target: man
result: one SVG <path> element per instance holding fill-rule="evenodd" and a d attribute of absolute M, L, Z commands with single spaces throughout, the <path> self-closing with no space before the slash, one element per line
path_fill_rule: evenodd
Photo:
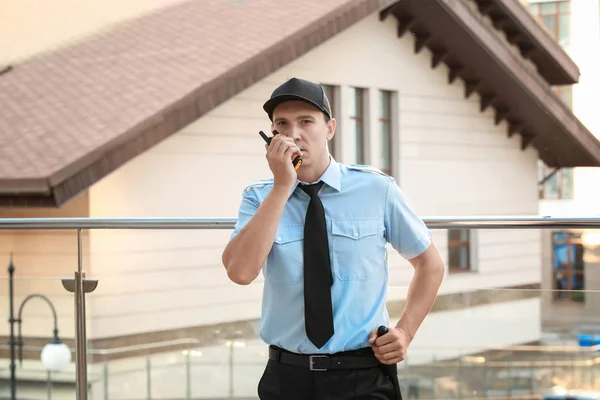
<path fill-rule="evenodd" d="M 253 182 L 244 189 L 237 225 L 221 257 L 229 278 L 237 284 L 250 285 L 262 270 L 265 277 L 260 336 L 269 345 L 269 360 L 258 386 L 259 397 L 263 400 L 356 399 L 401 399 L 395 365 L 404 359 L 409 345 L 434 302 L 444 274 L 444 265 L 427 228 L 415 214 L 405 196 L 392 178 L 371 167 L 339 164 L 329 155 L 327 143 L 335 134 L 336 122 L 331 113 L 329 102 L 321 86 L 306 80 L 294 78 L 277 87 L 263 107 L 272 122 L 271 130 L 279 132 L 264 149 L 274 179 Z M 415 273 L 409 289 L 405 308 L 397 325 L 378 338 L 377 328 L 388 323 L 386 299 L 388 281 L 386 247 L 387 241 L 414 266 Z M 303 158 L 297 172 L 291 162 L 297 154 Z"/>

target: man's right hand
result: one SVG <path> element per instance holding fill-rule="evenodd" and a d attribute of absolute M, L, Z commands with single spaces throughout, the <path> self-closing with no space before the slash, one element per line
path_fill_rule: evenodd
<path fill-rule="evenodd" d="M 294 184 L 298 175 L 292 163 L 292 156 L 295 154 L 302 155 L 300 150 L 292 138 L 280 134 L 274 136 L 269 145 L 265 145 L 266 155 L 269 165 L 274 177 L 274 185 L 287 188 L 291 188 Z"/>

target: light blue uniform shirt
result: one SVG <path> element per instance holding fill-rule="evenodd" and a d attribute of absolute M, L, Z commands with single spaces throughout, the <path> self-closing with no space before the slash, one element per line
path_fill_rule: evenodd
<path fill-rule="evenodd" d="M 372 330 L 389 323 L 386 301 L 388 282 L 386 247 L 388 241 L 406 260 L 422 254 L 431 244 L 431 233 L 413 210 L 409 202 L 393 178 L 372 167 L 356 165 L 346 166 L 338 163 L 331 157 L 330 164 L 320 179 L 324 182 L 319 194 L 325 210 L 332 272 L 334 281 L 331 286 L 335 335 L 319 350 L 307 337 L 305 332 L 303 286 L 303 247 L 304 223 L 309 197 L 296 184 L 283 211 L 271 251 L 262 270 L 265 279 L 263 295 L 260 335 L 265 343 L 299 353 L 332 353 L 351 350 L 369 346 L 368 337 Z M 273 186 L 273 179 L 252 182 L 244 190 L 238 218 L 232 237 L 236 235 L 252 217 Z"/>

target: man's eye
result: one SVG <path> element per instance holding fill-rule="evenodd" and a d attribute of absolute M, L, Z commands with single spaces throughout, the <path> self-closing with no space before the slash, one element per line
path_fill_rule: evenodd
<path fill-rule="evenodd" d="M 303 120 L 302 123 L 304 124 L 308 124 L 312 122 L 311 120 Z"/>
<path fill-rule="evenodd" d="M 279 126 L 283 126 L 286 125 L 286 122 L 284 121 L 280 121 L 276 124 Z"/>

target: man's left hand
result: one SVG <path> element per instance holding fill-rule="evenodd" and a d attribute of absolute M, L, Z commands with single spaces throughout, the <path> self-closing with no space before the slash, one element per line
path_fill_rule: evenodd
<path fill-rule="evenodd" d="M 380 337 L 377 337 L 377 328 L 369 334 L 369 341 L 376 357 L 382 364 L 394 364 L 398 363 L 404 359 L 406 355 L 410 341 L 409 335 L 402 328 L 390 328 L 388 332 Z"/>

